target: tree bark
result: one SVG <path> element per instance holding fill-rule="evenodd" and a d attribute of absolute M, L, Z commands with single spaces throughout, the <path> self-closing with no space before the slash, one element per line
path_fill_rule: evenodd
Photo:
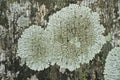
<path fill-rule="evenodd" d="M 0 80 L 104 80 L 104 76 L 103 74 L 105 62 L 106 57 L 108 53 L 112 48 L 116 46 L 120 46 L 120 45 L 116 43 L 116 39 L 120 39 L 120 35 L 118 36 L 114 36 L 120 34 L 119 32 L 120 30 L 120 9 L 119 4 L 120 6 L 120 1 L 118 0 L 24 0 L 0 0 Z M 24 64 L 25 65 L 21 65 L 21 62 L 19 57 L 16 57 L 17 46 L 18 40 L 20 37 L 23 31 L 31 25 L 33 24 L 40 25 L 44 28 L 46 27 L 46 22 L 48 22 L 48 17 L 56 12 L 72 3 L 81 5 L 81 3 L 89 7 L 94 11 L 98 12 L 100 15 L 100 21 L 101 23 L 105 28 L 106 29 L 104 35 L 108 37 L 110 33 L 110 38 L 114 40 L 110 41 L 108 40 L 106 44 L 104 45 L 99 54 L 97 54 L 93 60 L 91 60 L 89 64 L 84 64 L 78 69 L 71 72 L 67 69 L 66 68 L 64 73 L 60 72 L 60 67 L 56 65 L 55 66 L 51 66 L 48 68 L 42 71 L 36 71 L 32 70 Z M 25 13 L 23 13 L 19 12 L 19 11 L 15 13 L 15 12 L 12 13 L 10 9 L 10 5 L 11 5 L 15 2 L 22 5 L 24 5 L 26 1 L 30 5 L 26 8 L 25 12 L 28 10 L 28 15 L 24 15 L 30 18 L 30 21 L 29 26 L 23 27 L 19 27 L 17 21 L 20 16 Z M 8 17 L 8 14 L 12 14 L 15 16 L 10 16 Z M 10 17 L 12 17 L 13 18 L 8 18 Z"/>

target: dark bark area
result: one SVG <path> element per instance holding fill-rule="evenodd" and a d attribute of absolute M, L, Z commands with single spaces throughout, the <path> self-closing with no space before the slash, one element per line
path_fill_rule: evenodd
<path fill-rule="evenodd" d="M 69 5 L 71 3 L 79 4 L 83 1 L 81 0 L 26 0 L 31 3 L 30 4 L 29 8 L 30 10 L 30 15 L 29 15 L 31 23 L 29 23 L 29 26 L 23 27 L 19 27 L 17 22 L 18 18 L 24 13 L 17 13 L 19 12 L 14 13 L 13 20 L 10 21 L 7 16 L 8 13 L 11 13 L 9 8 L 12 3 L 16 1 L 16 2 L 24 4 L 26 2 L 23 0 L 0 0 L 0 80 L 104 80 L 103 73 L 105 61 L 106 57 L 108 53 L 113 47 L 118 46 L 120 45 L 115 42 L 116 39 L 119 39 L 118 33 L 117 33 L 120 29 L 120 14 L 118 13 L 119 9 L 118 6 L 120 3 L 120 1 L 118 0 L 95 0 L 94 4 L 89 2 L 92 0 L 88 0 L 85 4 L 90 3 L 88 6 L 94 11 L 96 11 L 100 14 L 101 22 L 105 28 L 106 30 L 104 34 L 106 37 L 110 32 L 114 38 L 114 42 L 110 41 L 107 41 L 107 42 L 103 47 L 100 53 L 96 55 L 94 59 L 89 62 L 91 63 L 87 64 L 84 64 L 78 69 L 72 72 L 70 72 L 67 68 L 64 73 L 60 72 L 59 69 L 60 67 L 56 65 L 55 66 L 51 66 L 48 68 L 42 71 L 36 71 L 32 70 L 28 67 L 25 64 L 21 66 L 20 63 L 21 65 L 20 57 L 16 57 L 17 46 L 18 40 L 23 31 L 31 25 L 34 24 L 41 25 L 44 29 L 46 26 L 46 22 L 44 21 L 48 21 L 48 17 L 54 13 L 58 11 L 62 8 Z M 44 4 L 46 6 L 45 8 L 40 6 Z M 39 9 L 39 8 L 43 11 L 38 11 Z M 57 6 L 57 7 L 54 6 L 58 5 Z"/>

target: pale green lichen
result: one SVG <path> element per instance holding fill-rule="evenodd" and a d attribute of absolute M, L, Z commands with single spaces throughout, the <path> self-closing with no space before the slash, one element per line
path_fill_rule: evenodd
<path fill-rule="evenodd" d="M 104 71 L 104 79 L 107 80 L 120 80 L 120 47 L 116 47 L 112 49 L 109 53 L 106 59 L 106 61 Z"/>
<path fill-rule="evenodd" d="M 53 49 L 51 53 L 53 53 L 53 55 L 55 55 L 54 59 L 54 63 L 51 61 L 53 64 L 56 63 L 61 67 L 63 68 L 67 68 L 72 71 L 80 67 L 80 63 L 88 63 L 90 59 L 91 61 L 95 55 L 95 54 L 99 53 L 100 50 L 105 42 L 105 39 L 103 35 L 102 34 L 104 31 L 104 27 L 100 24 L 99 20 L 100 20 L 98 13 L 94 12 L 92 12 L 90 8 L 84 6 L 80 6 L 75 4 L 70 4 L 69 6 L 62 9 L 51 16 L 49 18 L 49 22 L 47 27 L 46 30 L 50 31 L 52 35 L 51 34 L 51 38 L 53 41 Z"/>
<path fill-rule="evenodd" d="M 49 54 L 48 54 L 50 49 L 51 49 L 50 45 L 50 41 L 49 36 L 47 36 L 48 34 L 46 30 L 45 32 L 45 30 L 40 27 L 42 26 L 31 25 L 33 26 L 31 26 L 27 29 L 25 29 L 25 30 L 21 36 L 21 38 L 19 38 L 18 43 L 18 47 L 17 54 L 18 52 L 17 56 L 20 56 L 23 62 L 24 61 L 25 61 L 27 66 L 32 69 L 35 70 L 39 70 L 37 71 L 43 70 L 48 67 L 49 67 L 49 62 L 50 64 L 49 59 Z"/>
<path fill-rule="evenodd" d="M 87 6 L 88 6 L 98 1 L 96 0 L 83 0 L 80 5 Z"/>
<path fill-rule="evenodd" d="M 29 18 L 28 17 L 24 17 L 23 15 L 19 17 L 17 21 L 19 27 L 24 27 L 29 26 L 30 22 Z"/>

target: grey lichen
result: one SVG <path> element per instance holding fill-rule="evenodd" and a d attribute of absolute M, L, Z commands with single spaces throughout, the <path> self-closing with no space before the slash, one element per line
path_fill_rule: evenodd
<path fill-rule="evenodd" d="M 19 17 L 17 21 L 19 27 L 24 27 L 29 26 L 30 23 L 30 19 L 28 17 L 24 17 L 23 15 Z"/>
<path fill-rule="evenodd" d="M 70 4 L 69 6 L 62 9 L 51 16 L 49 18 L 49 22 L 47 27 L 46 30 L 50 31 L 52 35 L 51 34 L 51 38 L 53 42 L 53 51 L 50 53 L 54 53 L 52 54 L 55 55 L 54 59 L 53 59 L 55 63 L 57 63 L 62 68 L 67 68 L 71 71 L 75 70 L 75 69 L 80 67 L 80 63 L 89 63 L 89 60 L 92 60 L 95 55 L 95 54 L 99 53 L 100 50 L 105 42 L 105 39 L 103 35 L 102 34 L 104 31 L 104 27 L 100 24 L 99 19 L 100 21 L 99 14 L 95 12 L 92 12 L 90 8 L 89 7 L 81 6 L 74 4 Z"/>
<path fill-rule="evenodd" d="M 104 76 L 105 80 L 120 80 L 120 47 L 116 47 L 112 49 L 109 53 L 106 60 L 104 71 Z"/>
<path fill-rule="evenodd" d="M 95 54 L 99 53 L 100 50 L 105 42 L 105 39 L 103 35 L 102 34 L 104 31 L 104 27 L 100 24 L 99 20 L 100 20 L 98 13 L 94 12 L 92 12 L 90 8 L 83 6 L 81 6 L 74 4 L 69 5 L 69 6 L 62 9 L 51 16 L 49 18 L 49 22 L 47 28 L 44 30 L 38 26 L 36 26 L 34 25 L 25 30 L 18 41 L 18 48 L 17 53 L 18 51 L 18 56 L 20 56 L 23 61 L 25 61 L 27 66 L 34 70 L 42 70 L 45 68 L 49 67 L 49 64 L 54 65 L 55 63 L 61 67 L 62 68 L 67 68 L 71 71 L 75 70 L 75 69 L 80 67 L 80 62 L 81 64 L 85 63 L 89 63 L 89 60 L 92 60 L 95 55 Z"/>
<path fill-rule="evenodd" d="M 25 30 L 21 36 L 21 38 L 19 38 L 18 43 L 18 47 L 17 54 L 18 52 L 17 56 L 20 56 L 23 62 L 24 61 L 25 61 L 27 66 L 32 69 L 35 70 L 39 70 L 37 71 L 43 70 L 48 67 L 49 67 L 49 62 L 50 64 L 49 59 L 49 54 L 47 53 L 51 52 L 48 50 L 51 50 L 50 45 L 50 41 L 49 36 L 46 36 L 48 35 L 46 30 L 45 32 L 45 30 L 40 27 L 42 26 L 31 25 L 33 26 L 31 26 L 27 29 L 25 29 Z"/>

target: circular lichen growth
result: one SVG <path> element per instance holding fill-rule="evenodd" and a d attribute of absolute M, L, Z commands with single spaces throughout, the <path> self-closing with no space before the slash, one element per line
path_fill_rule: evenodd
<path fill-rule="evenodd" d="M 38 26 L 32 25 L 34 26 L 30 26 L 27 30 L 26 28 L 25 30 L 21 36 L 21 38 L 19 38 L 18 43 L 18 48 L 17 52 L 18 54 L 16 55 L 20 56 L 23 61 L 25 61 L 27 66 L 34 70 L 38 70 L 39 71 L 44 69 L 45 68 L 49 67 L 49 62 L 50 64 L 49 59 L 49 53 L 48 55 L 50 48 L 51 50 L 50 45 L 50 41 L 47 31 L 45 31 L 45 30 L 40 27 L 42 26 Z"/>
<path fill-rule="evenodd" d="M 54 62 L 61 66 L 63 68 L 67 68 L 72 71 L 73 70 L 80 67 L 80 63 L 88 63 L 90 59 L 91 61 L 95 55 L 95 54 L 99 53 L 100 50 L 105 42 L 105 39 L 103 35 L 102 34 L 104 31 L 104 27 L 100 24 L 99 19 L 100 19 L 98 13 L 94 12 L 92 12 L 90 8 L 84 6 L 80 6 L 75 4 L 70 4 L 69 6 L 62 9 L 49 17 L 49 22 L 47 27 L 46 30 L 50 31 L 52 35 L 51 34 L 51 38 L 53 42 L 53 52 L 51 52 L 54 56 L 55 54 L 54 61 Z"/>
<path fill-rule="evenodd" d="M 24 27 L 29 26 L 30 21 L 29 18 L 25 17 L 23 15 L 19 17 L 17 21 L 18 26 L 20 27 Z"/>
<path fill-rule="evenodd" d="M 104 79 L 107 80 L 120 80 L 120 47 L 116 47 L 112 49 L 109 53 L 106 59 L 106 61 L 104 71 Z"/>

